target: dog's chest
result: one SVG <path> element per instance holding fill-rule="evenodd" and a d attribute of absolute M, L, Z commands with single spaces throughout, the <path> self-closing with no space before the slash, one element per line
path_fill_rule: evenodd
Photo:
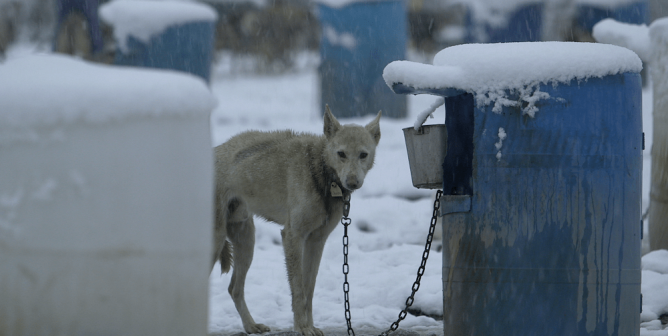
<path fill-rule="evenodd" d="M 336 225 L 340 220 L 342 216 L 343 210 L 343 197 L 333 197 L 329 195 L 325 198 L 324 208 L 326 215 L 326 225 Z"/>

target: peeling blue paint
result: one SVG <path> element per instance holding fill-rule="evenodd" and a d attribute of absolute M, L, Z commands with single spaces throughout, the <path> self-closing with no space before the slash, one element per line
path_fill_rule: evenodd
<path fill-rule="evenodd" d="M 471 212 L 446 214 L 443 218 L 444 329 L 446 335 L 639 335 L 641 233 L 637 228 L 641 213 L 642 129 L 641 110 L 641 80 L 639 74 L 626 73 L 562 85 L 541 85 L 540 90 L 557 99 L 541 100 L 534 118 L 523 114 L 520 107 L 504 107 L 501 113 L 492 112 L 492 106 L 475 107 L 470 95 L 464 94 L 457 99 L 447 98 L 448 154 L 444 163 L 444 194 L 458 194 L 460 185 L 472 199 Z M 497 158 L 497 132 L 501 127 L 506 131 L 501 158 Z M 472 135 L 457 120 L 467 120 L 473 116 Z M 461 160 L 470 156 L 470 178 L 462 170 L 467 164 Z M 470 147 L 459 145 L 471 140 Z"/>

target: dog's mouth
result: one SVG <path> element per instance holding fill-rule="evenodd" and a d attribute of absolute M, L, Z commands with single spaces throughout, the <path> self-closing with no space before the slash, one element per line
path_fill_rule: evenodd
<path fill-rule="evenodd" d="M 357 182 L 341 183 L 342 187 L 348 190 L 349 191 L 353 191 L 358 189 L 361 188 L 363 182 L 359 181 L 355 181 Z"/>

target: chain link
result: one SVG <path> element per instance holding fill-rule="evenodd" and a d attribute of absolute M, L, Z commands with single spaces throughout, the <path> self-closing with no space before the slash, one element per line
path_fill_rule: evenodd
<path fill-rule="evenodd" d="M 344 282 L 343 286 L 344 296 L 344 302 L 345 316 L 347 324 L 347 331 L 349 336 L 355 336 L 354 330 L 353 330 L 351 322 L 351 318 L 349 298 L 349 291 L 348 274 L 349 270 L 348 259 L 348 235 L 347 231 L 348 227 L 351 223 L 351 220 L 348 216 L 350 208 L 350 194 L 348 194 L 343 196 L 343 215 L 340 222 L 344 225 L 343 246 L 343 251 L 344 259 L 343 266 Z"/>
<path fill-rule="evenodd" d="M 386 336 L 390 333 L 397 330 L 400 322 L 407 316 L 408 310 L 414 302 L 414 297 L 420 286 L 420 282 L 425 270 L 426 264 L 429 254 L 438 217 L 440 206 L 440 199 L 442 195 L 442 191 L 438 190 L 436 194 L 430 226 L 420 267 L 418 268 L 416 280 L 413 284 L 411 295 L 407 298 L 405 307 L 399 314 L 397 321 L 391 324 L 389 329 L 381 333 L 379 336 Z M 349 336 L 355 336 L 351 323 L 351 319 L 349 297 L 349 285 L 347 277 L 349 272 L 348 257 L 348 241 L 347 227 L 351 224 L 351 220 L 348 216 L 350 207 L 350 194 L 344 197 L 343 215 L 341 222 L 344 226 L 343 246 L 344 258 L 343 270 L 344 278 L 344 283 L 343 287 L 344 293 L 344 301 L 345 315 Z"/>

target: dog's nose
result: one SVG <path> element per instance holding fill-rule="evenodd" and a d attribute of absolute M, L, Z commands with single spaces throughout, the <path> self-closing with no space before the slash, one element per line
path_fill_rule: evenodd
<path fill-rule="evenodd" d="M 361 183 L 359 181 L 356 177 L 348 177 L 346 180 L 346 186 L 351 190 L 358 189 L 360 186 L 361 188 Z"/>

